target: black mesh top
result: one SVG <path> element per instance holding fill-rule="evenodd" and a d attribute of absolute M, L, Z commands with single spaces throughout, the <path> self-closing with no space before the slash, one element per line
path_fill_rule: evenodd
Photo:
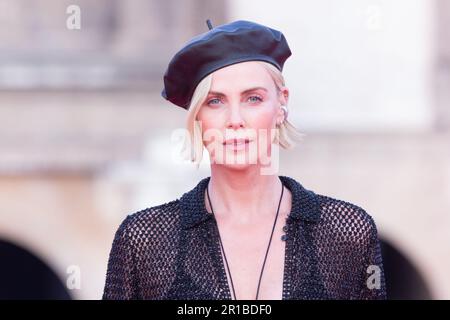
<path fill-rule="evenodd" d="M 232 299 L 222 257 L 216 220 L 214 216 L 206 211 L 204 196 L 210 177 L 203 179 L 191 190 L 178 199 L 128 215 L 117 230 L 109 257 L 103 299 Z M 319 194 L 305 188 L 292 177 L 278 176 L 283 183 L 292 193 L 292 207 L 286 222 L 286 240 L 282 299 L 386 299 L 385 280 L 377 231 L 374 221 L 362 208 L 354 204 Z"/>

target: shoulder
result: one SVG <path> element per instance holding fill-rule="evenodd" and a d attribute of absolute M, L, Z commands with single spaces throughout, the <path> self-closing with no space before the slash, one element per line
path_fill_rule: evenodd
<path fill-rule="evenodd" d="M 345 239 L 366 244 L 377 239 L 377 228 L 373 217 L 364 209 L 359 205 L 343 200 L 320 194 L 316 194 L 320 208 L 321 214 L 321 225 L 336 237 L 341 239 Z"/>
<path fill-rule="evenodd" d="M 178 219 L 179 207 L 179 200 L 177 199 L 172 201 L 162 204 L 137 211 L 130 214 L 126 217 L 127 224 L 138 228 L 144 225 L 152 224 L 160 222 L 167 222 Z"/>
<path fill-rule="evenodd" d="M 178 228 L 179 218 L 179 199 L 177 199 L 169 202 L 130 213 L 126 217 L 119 226 L 116 232 L 116 238 L 120 238 L 129 242 L 138 244 L 143 241 L 147 242 L 152 239 L 164 237 L 171 233 L 175 232 Z"/>

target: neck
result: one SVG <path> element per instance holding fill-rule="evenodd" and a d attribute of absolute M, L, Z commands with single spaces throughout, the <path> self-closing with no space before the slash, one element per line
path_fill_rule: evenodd
<path fill-rule="evenodd" d="M 231 219 L 240 223 L 251 223 L 266 217 L 273 217 L 276 213 L 281 195 L 282 187 L 281 181 L 277 175 L 261 175 L 258 167 L 254 166 L 244 170 L 234 170 L 221 166 L 212 164 L 211 169 L 211 177 L 208 188 L 211 201 L 215 216 L 221 219 Z M 208 212 L 212 211 L 205 191 L 205 202 Z M 287 190 L 285 187 L 283 197 L 284 201 L 287 197 Z M 284 210 L 282 204 L 280 207 L 280 213 Z"/>

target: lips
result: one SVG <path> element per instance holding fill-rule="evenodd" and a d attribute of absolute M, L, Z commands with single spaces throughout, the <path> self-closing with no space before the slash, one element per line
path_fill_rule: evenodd
<path fill-rule="evenodd" d="M 224 145 L 239 145 L 247 143 L 251 142 L 250 141 L 249 139 L 229 139 L 223 142 Z"/>

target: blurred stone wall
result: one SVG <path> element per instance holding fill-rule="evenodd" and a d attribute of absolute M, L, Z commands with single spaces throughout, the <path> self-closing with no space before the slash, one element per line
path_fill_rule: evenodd
<path fill-rule="evenodd" d="M 95 1 L 83 0 L 74 1 L 68 0 L 0 0 L 0 89 L 67 88 L 82 88 L 86 89 L 126 87 L 158 90 L 161 84 L 161 76 L 171 55 L 193 35 L 207 31 L 206 18 L 211 18 L 214 24 L 224 23 L 225 14 L 225 1 L 189 0 L 180 1 L 170 0 L 161 1 L 155 0 L 99 0 Z M 71 14 L 66 12 L 67 7 L 74 4 L 80 7 L 81 29 L 72 30 L 66 27 L 66 21 Z"/>

